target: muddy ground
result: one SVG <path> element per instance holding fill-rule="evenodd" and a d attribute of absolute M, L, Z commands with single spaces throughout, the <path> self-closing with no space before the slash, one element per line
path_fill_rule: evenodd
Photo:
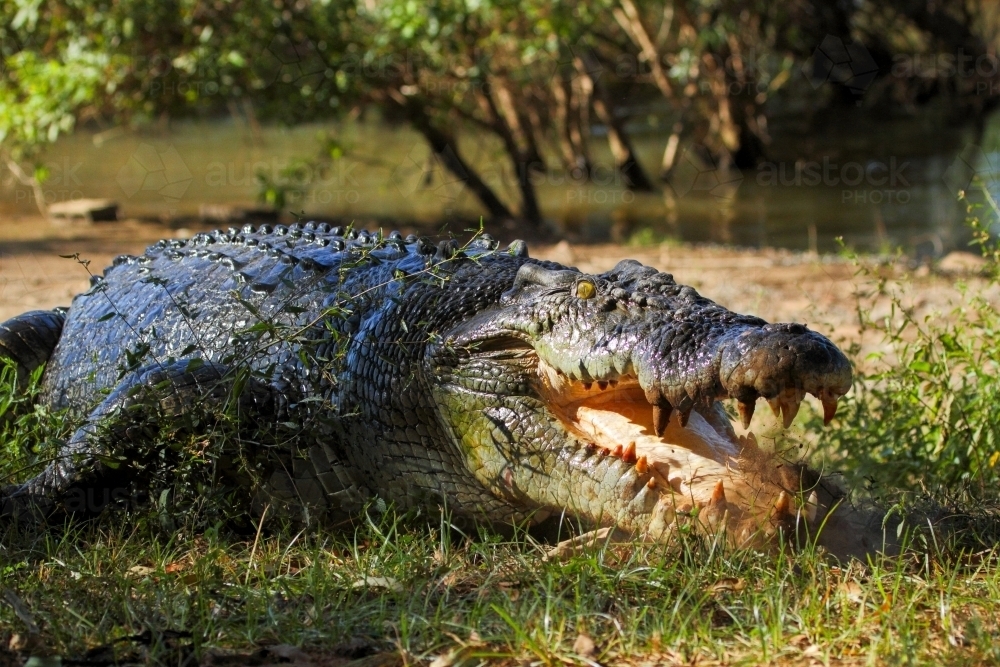
<path fill-rule="evenodd" d="M 672 273 L 678 281 L 694 286 L 704 295 L 738 312 L 757 315 L 771 321 L 800 321 L 830 336 L 840 344 L 862 341 L 866 350 L 881 347 L 877 336 L 859 334 L 857 291 L 871 291 L 872 280 L 858 276 L 858 266 L 845 258 L 769 249 L 738 249 L 710 246 L 673 246 L 635 247 L 606 244 L 591 245 L 563 243 L 530 244 L 531 255 L 578 267 L 585 272 L 602 272 L 627 257 Z M 150 243 L 162 238 L 183 237 L 203 229 L 196 226 L 180 229 L 136 221 L 110 223 L 55 225 L 37 216 L 0 219 L 0 321 L 28 310 L 69 305 L 74 295 L 87 289 L 90 273 L 99 274 L 118 253 L 140 253 Z M 932 267 L 913 268 L 904 261 L 880 265 L 875 258 L 865 258 L 864 264 L 891 278 L 889 285 L 906 291 L 906 299 L 918 315 L 945 315 L 964 300 L 960 285 L 966 283 L 972 291 L 985 293 L 995 303 L 1000 303 L 1000 290 L 978 276 L 982 260 L 968 253 L 954 253 Z M 875 300 L 875 313 L 888 313 L 889 299 L 885 297 Z M 60 255 L 76 255 L 88 265 Z"/>

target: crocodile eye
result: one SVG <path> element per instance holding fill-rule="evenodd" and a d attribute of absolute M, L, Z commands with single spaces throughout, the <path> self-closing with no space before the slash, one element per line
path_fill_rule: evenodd
<path fill-rule="evenodd" d="M 585 280 L 579 281 L 576 286 L 576 294 L 578 298 L 585 299 L 593 298 L 596 294 L 596 288 L 593 282 Z"/>

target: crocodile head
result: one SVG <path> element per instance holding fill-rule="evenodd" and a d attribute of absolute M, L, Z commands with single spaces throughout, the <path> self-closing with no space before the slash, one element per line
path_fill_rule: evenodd
<path fill-rule="evenodd" d="M 742 423 L 748 427 L 758 399 L 765 399 L 788 427 L 807 393 L 818 399 L 827 422 L 834 417 L 838 401 L 853 385 L 850 363 L 831 340 L 798 324 L 769 324 L 758 318 L 733 313 L 662 273 L 633 261 L 623 261 L 606 274 L 590 275 L 549 263 L 524 263 L 497 303 L 465 320 L 446 334 L 428 358 L 436 404 L 465 465 L 490 492 L 524 513 L 542 517 L 558 511 L 595 526 L 613 526 L 648 539 L 663 539 L 683 524 L 708 534 L 725 534 L 730 544 L 759 546 L 778 543 L 778 535 L 799 536 L 825 529 L 827 546 L 840 555 L 863 553 L 876 545 L 876 534 L 860 535 L 859 518 L 838 507 L 841 494 L 814 472 L 760 451 L 752 434 L 738 436 L 720 400 L 734 399 Z"/>

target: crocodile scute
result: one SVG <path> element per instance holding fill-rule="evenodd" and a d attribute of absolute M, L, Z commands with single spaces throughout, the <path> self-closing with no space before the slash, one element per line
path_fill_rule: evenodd
<path fill-rule="evenodd" d="M 64 409 L 81 424 L 62 448 L 61 456 L 35 477 L 3 492 L 4 514 L 38 517 L 57 511 L 71 494 L 130 474 L 130 454 L 162 436 L 165 423 L 210 431 L 214 415 L 228 415 L 258 443 L 267 431 L 277 463 L 261 472 L 251 508 L 282 507 L 309 520 L 356 513 L 375 497 L 404 508 L 444 506 L 459 520 L 504 525 L 561 515 L 593 528 L 611 527 L 648 541 L 666 539 L 682 524 L 741 546 L 765 546 L 825 528 L 832 550 L 853 554 L 872 547 L 870 534 L 860 547 L 857 518 L 848 516 L 839 491 L 815 472 L 761 451 L 752 434 L 738 435 L 721 401 L 731 399 L 745 427 L 759 399 L 765 399 L 788 426 L 807 394 L 820 400 L 827 422 L 852 383 L 851 364 L 831 341 L 799 324 L 774 324 L 727 310 L 666 274 L 628 259 L 597 276 L 530 257 L 523 241 L 504 248 L 484 233 L 462 244 L 311 223 L 218 230 L 153 244 L 140 256 L 120 256 L 67 310 L 34 311 L 0 324 L 0 355 L 13 360 L 21 376 L 45 363 L 39 400 L 53 410 Z"/>

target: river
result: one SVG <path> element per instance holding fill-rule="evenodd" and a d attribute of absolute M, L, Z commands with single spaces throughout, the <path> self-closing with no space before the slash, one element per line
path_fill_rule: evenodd
<path fill-rule="evenodd" d="M 592 182 L 580 182 L 557 168 L 535 178 L 546 222 L 576 242 L 613 240 L 643 245 L 664 242 L 707 242 L 750 247 L 770 246 L 832 253 L 839 247 L 838 236 L 850 247 L 869 252 L 899 249 L 916 256 L 935 256 L 966 243 L 965 214 L 954 193 L 976 172 L 991 185 L 1000 173 L 1000 154 L 987 148 L 996 143 L 998 122 L 991 123 L 977 148 L 969 131 L 936 127 L 917 120 L 865 126 L 848 118 L 828 123 L 822 132 L 784 130 L 771 146 L 775 159 L 753 170 L 720 172 L 699 160 L 694 149 L 685 150 L 671 184 L 652 194 L 630 193 L 613 170 L 604 138 L 598 132 L 590 139 L 596 168 Z M 121 216 L 171 218 L 197 215 L 204 205 L 254 206 L 259 190 L 256 174 L 289 190 L 287 209 L 304 215 L 368 223 L 395 219 L 432 225 L 444 219 L 475 220 L 481 210 L 462 184 L 433 161 L 423 140 L 408 128 L 370 120 L 324 125 L 252 127 L 237 119 L 179 122 L 137 130 L 80 131 L 57 141 L 41 159 L 49 175 L 44 187 L 49 202 L 78 198 L 111 198 L 121 203 Z M 518 201 L 512 175 L 498 143 L 466 132 L 462 151 L 509 203 Z M 642 162 L 655 175 L 666 137 L 653 116 L 646 122 L 632 122 L 633 137 Z M 5 171 L 0 174 L 0 213 L 34 212 L 33 193 Z M 344 153 L 321 169 L 302 164 L 295 180 L 286 175 L 297 159 L 312 159 L 331 136 Z"/>

